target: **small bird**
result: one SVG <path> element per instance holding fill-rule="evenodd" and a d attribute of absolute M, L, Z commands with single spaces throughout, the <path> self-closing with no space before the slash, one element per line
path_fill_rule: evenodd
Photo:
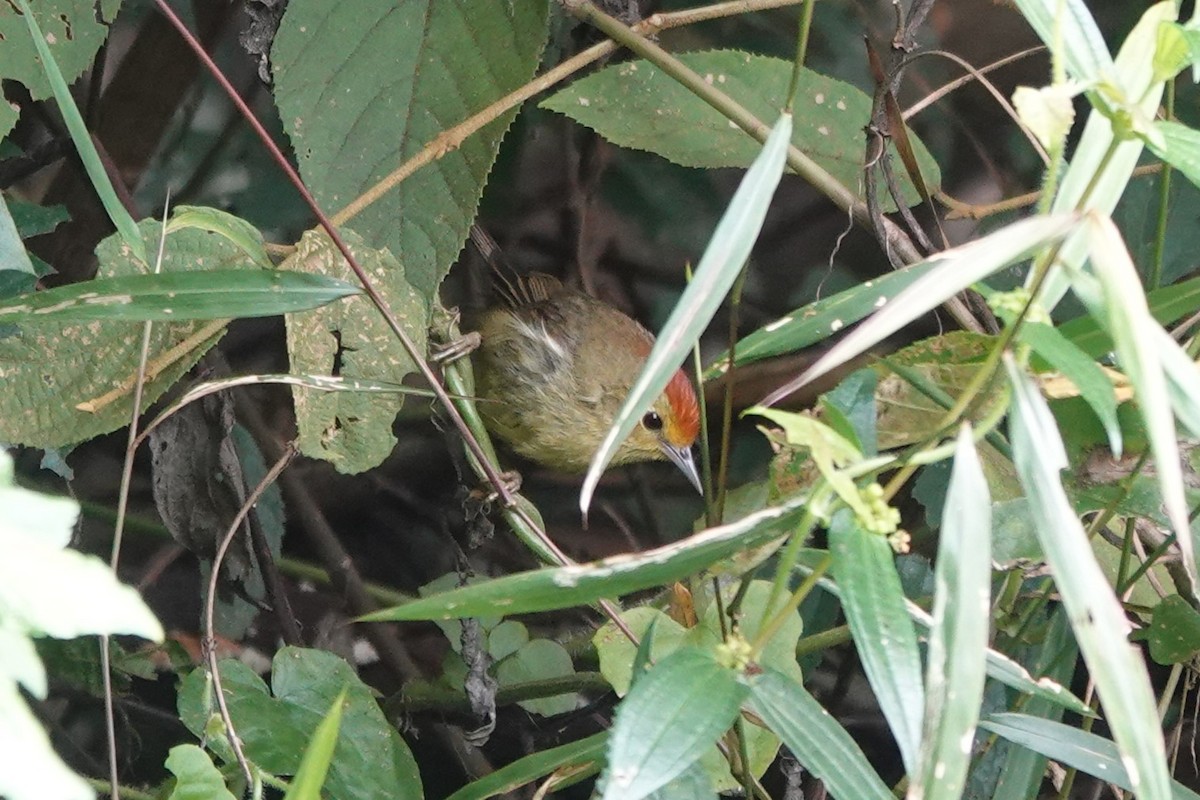
<path fill-rule="evenodd" d="M 488 428 L 520 455 L 542 465 L 565 472 L 585 472 L 650 353 L 655 338 L 644 327 L 615 308 L 588 295 L 564 287 L 556 278 L 538 272 L 522 277 L 507 266 L 495 242 L 479 225 L 472 225 L 471 239 L 494 271 L 496 289 L 503 302 L 483 312 L 477 326 L 481 343 L 473 358 L 479 412 Z M 613 466 L 661 459 L 673 462 L 699 492 L 704 493 L 691 449 L 699 433 L 699 408 L 692 384 L 680 369 L 612 459 Z"/>

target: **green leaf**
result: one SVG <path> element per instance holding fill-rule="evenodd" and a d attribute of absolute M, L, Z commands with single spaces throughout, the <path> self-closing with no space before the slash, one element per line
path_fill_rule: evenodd
<path fill-rule="evenodd" d="M 53 797 L 69 800 L 89 800 L 94 795 L 85 782 L 71 771 L 55 753 L 48 736 L 28 706 L 18 686 L 42 700 L 48 691 L 45 671 L 31 637 L 71 638 L 79 635 L 127 633 L 162 641 L 163 629 L 134 588 L 120 584 L 112 570 L 100 559 L 67 548 L 79 509 L 75 500 L 45 496 L 13 485 L 13 459 L 0 448 L 0 547 L 6 555 L 0 561 L 0 691 L 0 737 L 3 741 L 5 767 L 0 770 L 0 796 L 13 800 Z M 77 596 L 63 591 L 65 587 L 84 593 Z"/>
<path fill-rule="evenodd" d="M 1165 748 L 1157 716 L 1154 696 L 1142 657 L 1126 640 L 1130 624 L 1096 560 L 1085 532 L 1062 487 L 1059 472 L 1069 465 L 1057 427 L 1045 402 L 1031 381 L 1009 360 L 1007 364 L 1015 395 L 1010 425 L 1015 464 L 1030 503 L 1038 537 L 1068 613 L 1071 625 L 1103 703 L 1105 717 L 1125 757 L 1136 767 L 1135 791 L 1156 797 L 1167 797 L 1170 780 L 1167 772 Z"/>
<path fill-rule="evenodd" d="M 1153 57 L 1154 79 L 1165 82 L 1173 78 L 1188 65 L 1192 58 L 1188 37 L 1183 27 L 1175 23 L 1162 23 L 1159 27 L 1157 44 Z"/>
<path fill-rule="evenodd" d="M 45 448 L 73 444 L 122 427 L 129 423 L 143 324 L 117 321 L 59 324 L 48 321 L 23 327 L 20 335 L 0 339 L 0 379 L 7 391 L 0 395 L 0 440 Z M 146 380 L 142 409 L 154 402 L 216 342 L 224 331 L 208 322 L 172 322 L 153 325 L 150 338 L 149 362 L 155 370 Z M 217 236 L 195 230 L 183 230 L 169 236 L 161 270 L 169 274 L 203 270 L 245 269 L 254 267 L 239 250 Z M 120 237 L 113 234 L 96 247 L 100 262 L 98 278 L 111 278 L 143 274 L 147 269 L 128 252 Z M 147 233 L 158 230 L 159 223 L 150 220 L 142 224 Z"/>
<path fill-rule="evenodd" d="M 792 121 L 791 114 L 780 116 L 757 158 L 746 173 L 717 226 L 688 286 L 681 296 L 654 345 L 638 378 L 618 412 L 590 464 L 580 495 L 580 508 L 585 516 L 602 473 L 619 447 L 667 385 L 682 362 L 693 348 L 744 267 L 760 231 L 772 198 L 781 178 Z"/>
<path fill-rule="evenodd" d="M 924 261 L 880 276 L 793 311 L 739 340 L 735 352 L 735 364 L 740 366 L 802 349 L 826 339 L 867 316 L 913 282 L 936 267 L 936 261 Z M 728 351 L 711 360 L 703 375 L 705 381 L 713 380 L 728 370 Z"/>
<path fill-rule="evenodd" d="M 220 235 L 242 250 L 247 256 L 263 269 L 273 269 L 274 265 L 265 250 L 261 232 L 248 222 L 233 215 L 215 208 L 190 206 L 178 206 L 174 210 L 167 226 L 168 233 L 185 228 L 195 228 Z"/>
<path fill-rule="evenodd" d="M 1146 296 L 1151 315 L 1160 323 L 1166 325 L 1194 312 L 1200 305 L 1200 278 L 1195 278 L 1152 291 Z M 1059 328 L 1060 332 L 1090 356 L 1096 358 L 1113 349 L 1112 338 L 1091 315 L 1087 314 L 1064 323 Z"/>
<path fill-rule="evenodd" d="M 361 620 L 374 621 L 458 619 L 496 613 L 511 615 L 570 607 L 666 584 L 697 572 L 741 550 L 750 548 L 786 533 L 787 526 L 800 517 L 807 498 L 801 497 L 750 515 L 736 522 L 702 531 L 682 541 L 640 553 L 613 557 L 588 564 L 528 571 L 468 586 L 366 615 Z"/>
<path fill-rule="evenodd" d="M 619 697 L 625 696 L 632 685 L 639 656 L 649 643 L 649 651 L 641 666 L 661 660 L 690 640 L 695 645 L 695 640 L 683 626 L 664 612 L 650 606 L 639 606 L 623 612 L 620 617 L 641 642 L 636 646 L 611 620 L 600 627 L 592 637 L 599 659 L 601 673 Z M 710 641 L 715 646 L 719 639 Z M 638 672 L 641 678 L 644 672 Z"/>
<path fill-rule="evenodd" d="M 1055 19 L 1061 0 L 1019 0 L 1019 6 L 1048 46 L 1054 47 L 1056 25 L 1061 21 L 1064 45 L 1062 55 L 1072 76 L 1086 83 L 1099 79 L 1120 84 L 1115 89 L 1125 98 L 1137 98 L 1131 108 L 1147 119 L 1154 119 L 1163 91 L 1163 83 L 1154 79 L 1149 53 L 1153 53 L 1160 23 L 1173 21 L 1176 14 L 1174 2 L 1161 2 L 1147 9 L 1123 43 L 1115 61 L 1111 61 L 1083 0 L 1063 0 L 1064 16 Z M 1093 211 L 1106 216 L 1112 213 L 1126 187 L 1143 151 L 1142 140 L 1115 132 L 1110 109 L 1094 108 L 1074 149 L 1051 208 L 1054 214 Z M 1037 300 L 1048 310 L 1052 310 L 1065 293 L 1074 270 L 1081 268 L 1087 256 L 1086 237 L 1070 237 L 1055 251 L 1057 265 L 1042 283 Z M 1098 92 L 1088 94 L 1094 106 L 1098 101 Z M 1039 276 L 1031 270 L 1025 286 Z"/>
<path fill-rule="evenodd" d="M 1055 49 L 1056 57 L 1063 59 L 1070 77 L 1083 83 L 1095 83 L 1113 72 L 1113 63 L 1103 37 L 1084 0 L 1015 0 L 1015 4 L 1025 19 L 1034 29 L 1047 47 Z"/>
<path fill-rule="evenodd" d="M 109 34 L 107 25 L 115 16 L 120 3 L 107 2 L 99 13 L 93 0 L 42 0 L 36 4 L 35 16 L 45 41 L 66 81 L 72 82 L 92 66 L 96 53 Z M 33 100 L 42 100 L 52 96 L 52 89 L 34 41 L 31 37 L 23 14 L 12 4 L 0 5 L 0 78 L 17 80 L 27 87 Z M 17 119 L 18 110 L 6 102 L 0 105 L 0 138 L 5 137 Z"/>
<path fill-rule="evenodd" d="M 921 263 L 926 267 L 919 277 L 893 296 L 883 302 L 875 313 L 821 356 L 798 377 L 769 396 L 763 403 L 769 405 L 863 352 L 970 286 L 1004 267 L 1025 260 L 1042 247 L 1062 239 L 1078 225 L 1073 215 L 1035 217 L 1014 223 L 970 243 L 942 252 Z"/>
<path fill-rule="evenodd" d="M 165 767 L 175 775 L 175 784 L 167 800 L 236 800 L 235 796 L 227 789 L 223 776 L 203 749 L 193 744 L 183 744 L 172 747 L 165 762 Z"/>
<path fill-rule="evenodd" d="M 905 599 L 893 561 L 893 552 L 886 538 L 862 528 L 853 514 L 843 508 L 834 515 L 829 528 L 830 551 L 833 557 L 833 574 L 841 591 L 841 601 L 865 672 L 900 749 L 907 771 L 912 775 L 918 762 L 925 697 L 915 630 L 905 610 Z"/>
<path fill-rule="evenodd" d="M 508 685 L 568 676 L 575 674 L 571 657 L 559 643 L 545 639 L 534 639 L 523 646 L 515 653 L 496 663 L 496 677 L 501 687 Z M 573 692 L 558 695 L 520 701 L 519 705 L 527 711 L 545 716 L 551 716 L 573 710 L 577 705 L 577 696 Z"/>
<path fill-rule="evenodd" d="M 769 667 L 750 680 L 750 708 L 780 737 L 802 765 L 825 784 L 833 797 L 869 800 L 890 800 L 893 796 L 852 737 L 812 696 L 802 684 Z"/>
<path fill-rule="evenodd" d="M 988 485 L 972 440 L 970 425 L 964 425 L 960 432 L 940 531 L 935 573 L 936 584 L 927 658 L 926 701 L 919 765 L 912 784 L 911 797 L 958 800 L 963 791 L 972 753 L 964 743 L 973 741 L 983 694 L 990 619 L 991 543 L 990 497 Z"/>
<path fill-rule="evenodd" d="M 378 800 L 385 797 L 421 798 L 422 790 L 417 766 L 405 742 L 383 714 L 372 689 L 361 682 L 352 667 L 336 655 L 322 651 L 285 647 L 277 652 L 271 667 L 273 698 L 262 680 L 247 666 L 235 660 L 223 660 L 219 665 L 227 705 L 248 758 L 262 769 L 278 775 L 295 775 L 300 767 L 302 752 L 340 693 L 345 692 L 340 733 L 324 787 L 329 796 L 348 800 Z M 228 763 L 235 761 L 225 736 L 214 736 L 205 729 L 214 711 L 209 705 L 212 696 L 203 670 L 195 670 L 183 680 L 178 699 L 180 718 L 196 736 L 206 736 L 210 747 Z"/>
<path fill-rule="evenodd" d="M 1174 121 L 1157 121 L 1153 124 L 1158 136 L 1146 138 L 1146 144 L 1158 157 L 1175 167 L 1192 183 L 1200 185 L 1200 131 Z"/>
<path fill-rule="evenodd" d="M 544 101 L 541 106 L 565 114 L 620 146 L 653 152 L 681 166 L 703 168 L 750 167 L 761 146 L 712 107 L 647 61 L 640 60 L 610 66 L 575 82 Z M 804 69 L 800 70 L 795 123 L 789 142 L 853 191 L 862 183 L 863 158 L 862 131 L 870 120 L 872 98 L 853 85 Z M 793 66 L 789 61 L 732 50 L 678 54 L 679 60 L 698 74 L 706 76 L 761 120 L 773 119 L 785 104 Z M 938 165 L 923 144 L 910 133 L 925 182 L 932 187 L 941 182 Z M 903 195 L 909 206 L 919 203 L 921 197 L 906 174 L 899 176 Z M 886 210 L 895 210 L 889 198 Z"/>
<path fill-rule="evenodd" d="M 545 39 L 548 4 L 545 0 L 457 0 L 406 0 L 362 6 L 318 0 L 292 0 L 282 21 L 272 48 L 276 101 L 304 179 L 325 209 L 341 209 L 445 131 L 526 82 L 534 74 Z M 386 248 L 404 265 L 407 279 L 427 304 L 460 250 L 502 136 L 515 115 L 515 110 L 505 113 L 457 147 L 450 147 L 349 222 L 369 247 Z"/>
<path fill-rule="evenodd" d="M 1019 339 L 1029 345 L 1054 369 L 1060 372 L 1071 381 L 1102 423 L 1109 440 L 1110 448 L 1117 457 L 1122 453 L 1122 442 L 1120 426 L 1117 417 L 1117 400 L 1112 383 L 1095 361 L 1052 326 L 1036 322 L 1027 322 L 1020 327 Z"/>
<path fill-rule="evenodd" d="M 400 383 L 415 367 L 374 305 L 364 295 L 314 312 L 291 315 L 286 319 L 288 348 L 292 371 L 324 376 L 372 379 Z M 340 472 L 354 474 L 377 466 L 390 454 L 396 443 L 391 427 L 403 403 L 403 395 L 366 395 L 350 393 L 315 393 L 293 389 L 301 453 L 331 462 Z M 387 250 L 369 250 L 353 232 L 343 230 L 343 238 L 420 352 L 426 348 L 428 307 L 408 281 L 406 268 Z M 356 280 L 341 254 L 323 232 L 309 231 L 303 236 L 294 254 L 282 265 L 287 268 L 352 281 Z"/>
<path fill-rule="evenodd" d="M 609 735 L 607 730 L 579 741 L 534 753 L 503 767 L 455 792 L 446 800 L 481 800 L 507 794 L 565 766 L 572 765 L 569 775 L 595 773 L 603 763 Z M 561 783 L 551 786 L 556 789 Z"/>
<path fill-rule="evenodd" d="M 341 298 L 360 293 L 357 288 L 340 280 L 317 275 L 274 270 L 216 270 L 192 272 L 145 274 L 92 280 L 10 298 L 0 303 L 0 321 L 22 324 L 50 321 L 65 323 L 88 321 L 153 321 L 198 320 L 271 316 L 315 308 Z"/>
<path fill-rule="evenodd" d="M 321 800 L 321 790 L 325 781 L 338 739 L 346 693 L 344 689 L 335 699 L 327 714 L 316 728 L 306 748 L 298 769 L 283 800 Z"/>
<path fill-rule="evenodd" d="M 1138 398 L 1137 407 L 1144 424 L 1154 458 L 1163 504 L 1176 535 L 1182 563 L 1194 589 L 1200 588 L 1184 490 L 1175 423 L 1167 379 L 1163 366 L 1164 351 L 1179 347 L 1174 342 L 1164 345 L 1160 328 L 1150 315 L 1139 277 L 1118 230 L 1109 218 L 1090 216 L 1086 225 L 1091 263 L 1102 293 L 1100 297 L 1085 274 L 1076 276 L 1073 283 L 1076 293 L 1113 337 L 1122 370 L 1127 374 Z"/>
<path fill-rule="evenodd" d="M 20 234 L 9 211 L 5 197 L 0 194 L 0 270 L 24 273 L 30 289 L 36 279 L 36 273 L 25 247 Z"/>
<path fill-rule="evenodd" d="M 121 237 L 137 259 L 144 264 L 149 264 L 145 243 L 140 229 L 117 195 L 76 104 L 49 44 L 51 38 L 44 35 L 26 0 L 16 0 L 26 23 L 40 62 L 48 80 L 60 112 L 86 172 L 105 210 Z M 68 25 L 68 30 L 63 33 L 71 39 L 74 33 Z"/>
<path fill-rule="evenodd" d="M 1138 782 L 1130 779 L 1122 753 L 1112 741 L 1078 728 L 1024 714 L 1004 713 L 992 715 L 980 723 L 981 727 L 1054 760 L 1118 786 L 1127 791 L 1138 791 Z M 1146 797 L 1170 797 L 1176 800 L 1200 800 L 1200 795 L 1174 781 L 1169 781 L 1169 786 L 1160 794 L 1145 793 Z"/>
<path fill-rule="evenodd" d="M 1170 595 L 1154 608 L 1149 629 L 1146 637 L 1149 641 L 1151 657 L 1158 663 L 1167 665 L 1188 662 L 1200 649 L 1200 614 L 1183 598 L 1178 595 Z"/>
<path fill-rule="evenodd" d="M 732 723 L 749 688 L 732 669 L 718 663 L 711 653 L 692 648 L 677 650 L 661 661 L 633 686 L 618 708 L 609 743 L 608 762 L 602 779 L 604 800 L 639 800 L 665 785 L 697 761 Z"/>

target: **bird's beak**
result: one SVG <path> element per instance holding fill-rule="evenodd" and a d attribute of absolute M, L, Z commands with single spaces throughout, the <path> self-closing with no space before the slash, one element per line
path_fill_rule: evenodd
<path fill-rule="evenodd" d="M 701 495 L 705 494 L 693 455 L 691 447 L 678 447 L 671 445 L 664 441 L 660 441 L 660 446 L 667 458 L 677 466 Z"/>

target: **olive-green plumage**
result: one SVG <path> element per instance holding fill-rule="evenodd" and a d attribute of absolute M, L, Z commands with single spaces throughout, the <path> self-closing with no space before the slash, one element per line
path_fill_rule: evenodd
<path fill-rule="evenodd" d="M 565 288 L 557 279 L 541 274 L 518 278 L 501 274 L 499 287 L 506 301 L 484 312 L 476 325 L 482 341 L 474 359 L 478 408 L 489 430 L 522 456 L 551 468 L 574 473 L 585 472 L 644 364 L 655 339 L 645 328 L 615 308 L 585 294 Z M 613 465 L 652 460 L 672 460 L 698 488 L 699 483 L 690 450 L 698 432 L 698 407 L 694 392 L 681 371 L 613 457 Z M 485 233 L 473 231 L 472 238 L 497 270 L 498 252 Z"/>

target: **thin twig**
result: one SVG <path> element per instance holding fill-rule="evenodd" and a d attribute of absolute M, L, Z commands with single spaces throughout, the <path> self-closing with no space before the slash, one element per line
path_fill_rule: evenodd
<path fill-rule="evenodd" d="M 153 322 L 147 321 L 144 325 L 137 373 L 133 388 L 133 400 L 125 454 L 123 460 L 116 517 L 110 555 L 110 568 L 116 575 L 119 562 L 133 470 L 134 457 L 138 444 L 138 422 L 145 381 Z M 108 635 L 100 635 L 100 660 L 104 697 L 105 719 L 110 778 L 113 787 L 112 800 L 119 800 L 120 789 L 116 747 L 114 696 L 111 676 L 110 641 Z M 170 201 L 169 196 L 164 204 L 163 221 L 153 270 L 155 274 L 160 272 L 165 249 L 166 225 Z"/>
<path fill-rule="evenodd" d="M 294 443 L 290 443 L 249 495 L 233 519 L 214 556 L 205 600 L 204 619 L 204 638 L 202 648 L 212 680 L 219 711 L 230 743 L 248 786 L 253 785 L 254 776 L 245 755 L 228 709 L 220 679 L 214 624 L 217 587 L 223 560 L 234 538 L 241 528 L 243 521 L 266 489 L 272 484 L 296 455 L 297 451 Z"/>

